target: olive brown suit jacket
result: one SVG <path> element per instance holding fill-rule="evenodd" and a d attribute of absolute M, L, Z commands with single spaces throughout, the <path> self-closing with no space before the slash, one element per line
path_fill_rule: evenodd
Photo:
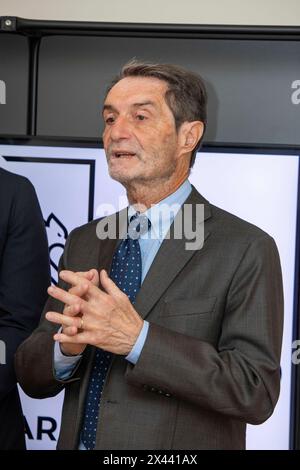
<path fill-rule="evenodd" d="M 135 307 L 139 314 L 150 323 L 148 335 L 140 356 L 135 366 L 123 357 L 115 354 L 104 385 L 97 428 L 96 449 L 244 449 L 246 423 L 260 424 L 272 414 L 279 395 L 280 381 L 280 358 L 283 316 L 283 300 L 280 261 L 274 240 L 260 229 L 212 205 L 194 189 L 186 201 L 194 210 L 198 203 L 204 205 L 204 243 L 201 249 L 186 249 L 187 238 L 176 239 L 172 234 L 164 240 L 136 297 Z M 54 373 L 53 354 L 53 334 L 57 327 L 42 319 L 40 325 L 18 350 L 15 363 L 18 379 L 25 392 L 35 398 L 52 397 L 65 388 L 65 393 L 58 449 L 78 449 L 85 399 L 95 347 L 88 347 L 72 376 L 67 380 L 57 380 Z M 96 234 L 97 220 L 75 230 L 68 237 L 60 268 L 75 271 L 105 268 L 109 272 L 111 260 L 117 243 L 116 239 L 99 240 Z M 51 310 L 62 311 L 63 305 L 49 297 L 43 313 Z"/>

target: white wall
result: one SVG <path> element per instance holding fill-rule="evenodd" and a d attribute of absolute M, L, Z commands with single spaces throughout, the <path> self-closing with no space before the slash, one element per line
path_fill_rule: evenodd
<path fill-rule="evenodd" d="M 300 0 L 167 0 L 46 0 L 0 0 L 0 16 L 17 16 L 35 19 L 119 22 L 175 23 L 208 24 L 237 24 L 260 25 L 300 25 Z"/>

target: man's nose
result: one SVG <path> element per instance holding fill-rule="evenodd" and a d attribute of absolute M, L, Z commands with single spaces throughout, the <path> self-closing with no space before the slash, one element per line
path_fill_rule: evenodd
<path fill-rule="evenodd" d="M 131 126 L 127 119 L 124 117 L 119 116 L 115 121 L 111 127 L 110 137 L 114 140 L 127 139 L 130 137 L 131 133 Z"/>

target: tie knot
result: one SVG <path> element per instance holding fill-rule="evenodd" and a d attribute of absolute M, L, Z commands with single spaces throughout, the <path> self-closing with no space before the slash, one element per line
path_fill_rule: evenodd
<path fill-rule="evenodd" d="M 134 239 L 138 239 L 138 238 L 149 230 L 151 226 L 151 223 L 147 216 L 139 213 L 140 212 L 136 212 L 135 214 L 130 217 L 130 222 L 128 226 L 128 234 L 129 238 Z"/>

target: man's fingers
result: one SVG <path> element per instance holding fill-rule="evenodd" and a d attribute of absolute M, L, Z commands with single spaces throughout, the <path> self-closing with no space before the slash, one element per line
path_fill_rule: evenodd
<path fill-rule="evenodd" d="M 91 282 L 92 285 L 98 287 L 99 285 L 99 275 L 97 271 L 98 270 L 93 269 L 87 272 L 76 272 L 76 274 L 85 279 Z M 90 285 L 89 283 L 82 283 L 74 286 L 69 289 L 68 292 L 73 295 L 78 295 L 76 296 L 82 297 L 87 294 L 89 289 Z"/>
<path fill-rule="evenodd" d="M 66 270 L 62 270 L 59 274 L 59 277 L 66 282 L 74 286 L 78 286 L 76 285 L 81 284 L 89 283 L 91 281 L 88 279 L 86 279 L 86 276 L 82 276 L 80 273 L 76 273 L 71 271 Z"/>
<path fill-rule="evenodd" d="M 82 297 L 87 294 L 87 293 L 89 289 L 89 284 L 85 283 L 86 284 L 79 284 L 69 289 L 68 292 L 73 295 L 75 295 L 79 297 Z"/>
<path fill-rule="evenodd" d="M 79 314 L 80 312 L 80 306 L 77 302 L 77 304 L 71 305 L 66 305 L 63 311 L 63 314 L 69 316 L 75 316 Z"/>
<path fill-rule="evenodd" d="M 45 316 L 47 320 L 53 323 L 61 325 L 64 327 L 72 327 L 81 328 L 83 325 L 83 321 L 81 317 L 69 317 L 69 316 L 50 311 L 51 312 L 47 312 Z M 85 323 L 85 327 L 87 326 Z"/>
<path fill-rule="evenodd" d="M 92 279 L 90 279 L 93 284 L 98 287 L 99 287 L 100 280 L 100 276 L 98 271 L 96 269 L 92 269 L 90 272 L 92 273 Z"/>
<path fill-rule="evenodd" d="M 69 336 L 73 336 L 77 334 L 78 332 L 78 328 L 74 326 L 70 326 L 68 327 L 64 327 L 62 333 L 67 335 Z"/>
<path fill-rule="evenodd" d="M 99 274 L 97 270 L 93 268 L 88 271 L 77 271 L 74 273 L 79 275 L 78 276 L 82 277 L 85 279 L 86 279 L 96 285 L 97 280 L 97 278 L 99 283 Z"/>
<path fill-rule="evenodd" d="M 69 336 L 63 333 L 56 333 L 53 337 L 54 340 L 59 342 L 62 343 L 84 344 L 88 344 L 90 338 L 90 334 L 86 332 L 81 332 L 83 333 L 77 333 L 79 334 L 73 336 Z"/>
<path fill-rule="evenodd" d="M 74 273 L 77 274 L 82 277 L 88 280 L 98 287 L 99 283 L 99 274 L 97 270 L 93 268 L 93 269 L 90 270 L 85 272 L 78 272 Z"/>
<path fill-rule="evenodd" d="M 102 287 L 104 288 L 107 293 L 108 294 L 114 297 L 119 298 L 123 298 L 124 294 L 119 288 L 112 280 L 104 269 L 102 269 L 100 273 L 100 279 Z"/>
<path fill-rule="evenodd" d="M 79 302 L 81 299 L 80 300 L 78 296 L 73 295 L 58 287 L 52 286 L 51 285 L 48 289 L 48 294 L 58 300 L 59 300 L 65 304 L 72 305 Z M 89 281 L 84 281 L 87 282 Z"/>
<path fill-rule="evenodd" d="M 91 270 L 83 272 L 77 272 L 76 270 L 75 274 L 79 275 L 79 276 L 84 278 L 90 281 L 91 281 L 91 280 L 93 276 L 93 273 L 92 275 Z"/>
<path fill-rule="evenodd" d="M 58 287 L 52 286 L 48 288 L 48 293 L 53 297 L 63 302 L 63 303 L 73 305 L 80 298 L 85 296 L 87 301 L 94 296 L 105 298 L 108 295 L 98 287 L 99 281 L 99 276 L 96 270 L 94 269 L 90 270 L 93 277 L 92 282 L 87 279 L 79 274 L 71 271 L 61 271 L 59 275 L 64 281 L 73 286 L 69 289 L 68 293 Z M 116 293 L 121 292 L 116 286 Z M 85 293 L 84 296 L 80 294 Z"/>
<path fill-rule="evenodd" d="M 99 285 L 99 278 L 100 280 L 99 272 L 95 269 L 94 268 L 92 269 L 86 273 L 88 275 L 87 279 L 94 285 L 98 287 Z"/>

